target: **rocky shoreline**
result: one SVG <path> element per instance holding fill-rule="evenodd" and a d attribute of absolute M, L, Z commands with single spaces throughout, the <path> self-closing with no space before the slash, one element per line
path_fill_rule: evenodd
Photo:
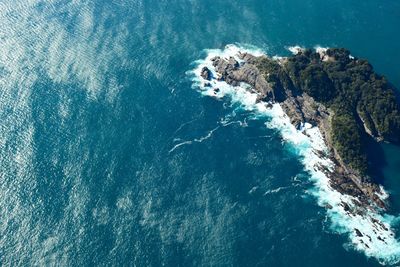
<path fill-rule="evenodd" d="M 314 51 L 296 48 L 296 53 L 290 57 L 269 57 L 259 50 L 248 49 L 229 44 L 224 50 L 208 50 L 206 58 L 198 61 L 194 70 L 188 73 L 193 74 L 194 87 L 200 91 L 202 95 L 222 99 L 226 97 L 233 103 L 239 104 L 240 108 L 267 117 L 267 127 L 279 130 L 284 141 L 289 143 L 300 159 L 314 186 L 309 193 L 316 197 L 319 206 L 324 207 L 334 232 L 346 234 L 356 250 L 362 251 L 369 257 L 375 257 L 381 264 L 391 264 L 400 262 L 400 242 L 396 239 L 392 224 L 395 217 L 388 215 L 387 194 L 381 186 L 373 182 L 364 164 L 365 151 L 359 149 L 367 135 L 377 141 L 397 141 L 400 136 L 400 109 L 385 78 L 375 73 L 367 61 L 355 59 L 345 49 L 321 49 Z"/>
<path fill-rule="evenodd" d="M 316 101 L 306 93 L 301 94 L 288 90 L 281 92 L 275 89 L 271 85 L 257 66 L 261 57 L 256 57 L 248 53 L 239 53 L 240 63 L 233 57 L 226 59 L 227 58 L 216 57 L 212 59 L 213 65 L 217 73 L 216 79 L 223 81 L 233 86 L 237 86 L 241 83 L 249 84 L 253 90 L 257 93 L 258 99 L 270 103 L 279 103 L 285 112 L 289 117 L 293 125 L 300 129 L 301 125 L 308 123 L 319 128 L 331 153 L 329 157 L 335 164 L 335 168 L 333 172 L 327 170 L 323 170 L 325 174 L 329 177 L 331 186 L 340 193 L 349 195 L 358 200 L 357 206 L 361 205 L 368 209 L 386 209 L 387 205 L 382 197 L 381 187 L 373 183 L 367 178 L 359 176 L 356 172 L 344 164 L 340 156 L 334 148 L 330 139 L 332 110 L 330 110 L 322 104 Z M 201 76 L 206 80 L 211 80 L 213 76 L 212 72 L 206 67 L 202 67 Z M 273 59 L 281 64 L 285 64 L 286 58 Z M 345 203 L 343 203 L 346 210 L 350 211 L 350 207 Z M 363 212 L 362 210 L 354 210 L 353 212 L 358 213 Z"/>

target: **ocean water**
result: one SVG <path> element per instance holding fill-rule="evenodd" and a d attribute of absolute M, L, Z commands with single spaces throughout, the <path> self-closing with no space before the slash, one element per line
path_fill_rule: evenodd
<path fill-rule="evenodd" d="M 395 265 L 397 254 L 379 258 L 357 249 L 348 234 L 333 226 L 335 222 L 319 204 L 314 180 L 304 165 L 303 158 L 284 137 L 280 130 L 268 124 L 269 119 L 226 98 L 216 99 L 204 95 L 195 88 L 190 73 L 210 49 L 223 49 L 228 44 L 238 44 L 259 49 L 271 55 L 289 55 L 288 46 L 348 47 L 354 56 L 366 58 L 399 89 L 400 85 L 399 67 L 400 55 L 400 3 L 396 1 L 280 1 L 169 1 L 157 0 L 76 1 L 2 0 L 0 7 L 0 265 L 9 266 L 45 265 L 54 266 L 367 266 Z M 377 173 L 382 173 L 381 182 L 390 195 L 393 232 L 400 238 L 400 148 L 384 144 L 378 150 Z"/>

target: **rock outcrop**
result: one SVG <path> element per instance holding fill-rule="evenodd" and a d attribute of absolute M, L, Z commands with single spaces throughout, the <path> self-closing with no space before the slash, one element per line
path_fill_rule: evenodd
<path fill-rule="evenodd" d="M 212 76 L 212 74 L 210 70 L 206 67 L 204 67 L 201 71 L 201 76 L 206 80 L 211 80 Z"/>

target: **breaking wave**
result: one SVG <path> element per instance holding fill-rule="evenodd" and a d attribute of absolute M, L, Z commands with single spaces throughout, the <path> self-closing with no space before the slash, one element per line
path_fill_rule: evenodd
<path fill-rule="evenodd" d="M 227 45 L 223 50 L 217 49 L 206 50 L 206 58 L 195 62 L 195 68 L 187 73 L 192 77 L 194 88 L 198 89 L 201 94 L 219 99 L 228 98 L 232 103 L 237 104 L 244 110 L 255 112 L 260 116 L 267 118 L 266 127 L 278 130 L 285 141 L 290 145 L 290 149 L 300 157 L 305 169 L 309 174 L 314 187 L 308 192 L 317 198 L 319 206 L 327 208 L 327 214 L 331 222 L 330 229 L 335 232 L 348 235 L 351 247 L 358 251 L 364 252 L 366 256 L 375 258 L 382 264 L 394 264 L 400 261 L 400 243 L 396 238 L 391 226 L 396 218 L 387 214 L 381 214 L 376 211 L 368 211 L 363 215 L 349 213 L 345 207 L 356 208 L 354 203 L 355 199 L 351 195 L 342 194 L 331 187 L 328 177 L 323 170 L 333 172 L 334 164 L 329 157 L 329 151 L 318 128 L 306 123 L 301 129 L 297 130 L 279 104 L 257 101 L 257 93 L 251 90 L 248 84 L 243 83 L 239 86 L 233 87 L 225 82 L 216 79 L 217 75 L 211 59 L 217 56 L 225 58 L 234 57 L 239 63 L 243 63 L 238 54 L 246 52 L 258 56 L 265 54 L 262 50 L 251 47 L 244 47 L 237 45 Z M 213 74 L 211 81 L 203 79 L 200 74 L 203 67 L 207 67 Z M 297 53 L 304 48 L 298 46 L 288 48 L 292 53 Z M 382 198 L 388 197 L 383 193 Z"/>

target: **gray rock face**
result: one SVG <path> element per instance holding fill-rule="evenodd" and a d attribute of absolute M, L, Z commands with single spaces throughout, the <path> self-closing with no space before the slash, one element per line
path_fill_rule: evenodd
<path fill-rule="evenodd" d="M 267 82 L 264 76 L 256 65 L 258 58 L 246 53 L 241 55 L 241 59 L 243 59 L 243 63 L 240 65 L 234 58 L 224 59 L 219 57 L 213 58 L 213 64 L 219 76 L 218 79 L 226 81 L 229 84 L 235 86 L 240 84 L 240 82 L 244 82 L 252 86 L 252 87 L 258 95 L 258 99 L 268 102 L 280 102 L 282 106 L 289 116 L 294 125 L 299 126 L 303 123 L 308 122 L 314 125 L 319 121 L 323 113 L 327 113 L 326 109 L 322 106 L 317 104 L 311 97 L 304 95 L 294 97 L 292 92 L 287 88 L 275 88 Z M 283 96 L 284 101 L 281 102 L 282 97 L 277 98 L 277 95 Z M 319 107 L 316 111 L 315 107 Z"/>
<path fill-rule="evenodd" d="M 233 58 L 229 58 L 228 60 L 218 57 L 213 59 L 213 64 L 217 72 L 221 76 L 217 79 L 226 81 L 230 85 L 236 86 L 240 84 L 240 82 L 244 82 L 252 86 L 256 91 L 259 95 L 260 99 L 264 98 L 268 95 L 271 95 L 272 89 L 259 70 L 252 62 L 257 58 L 249 54 L 242 54 L 241 57 L 245 62 L 241 65 Z"/>

